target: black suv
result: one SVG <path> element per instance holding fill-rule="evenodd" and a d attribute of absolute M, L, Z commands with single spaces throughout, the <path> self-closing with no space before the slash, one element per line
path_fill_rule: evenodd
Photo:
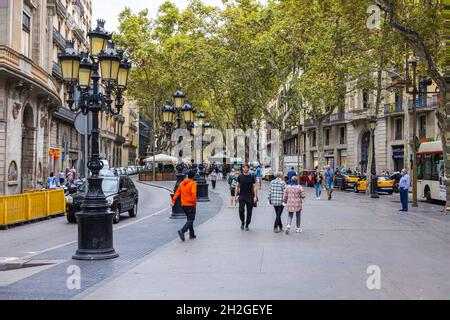
<path fill-rule="evenodd" d="M 138 210 L 138 192 L 132 180 L 127 176 L 103 176 L 102 189 L 107 199 L 109 210 L 114 212 L 113 224 L 117 224 L 120 220 L 120 214 L 124 212 L 128 212 L 130 217 L 136 217 Z M 67 219 L 69 223 L 76 223 L 76 212 L 81 211 L 81 205 L 86 193 L 87 183 L 85 183 L 77 188 L 77 192 L 66 197 L 67 209 Z"/>

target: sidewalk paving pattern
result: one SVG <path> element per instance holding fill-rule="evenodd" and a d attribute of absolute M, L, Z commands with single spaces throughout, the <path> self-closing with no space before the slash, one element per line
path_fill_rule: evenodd
<path fill-rule="evenodd" d="M 225 205 L 221 212 L 197 228 L 198 239 L 183 243 L 177 239 L 153 252 L 136 266 L 113 280 L 92 288 L 76 298 L 93 299 L 450 299 L 450 216 L 440 217 L 437 209 L 423 203 L 419 209 L 411 209 L 408 214 L 399 213 L 399 200 L 393 196 L 383 196 L 378 200 L 351 193 L 335 192 L 332 201 L 313 199 L 313 189 L 307 189 L 307 198 L 302 216 L 303 234 L 274 234 L 272 230 L 275 214 L 273 208 L 268 205 L 265 191 L 261 193 L 259 206 L 255 209 L 250 232 L 241 231 L 237 209 L 229 207 L 229 198 L 225 183 L 221 182 L 218 187 Z M 375 264 L 381 268 L 381 289 L 369 290 L 366 285 L 369 275 L 366 268 Z M 282 218 L 286 222 L 286 211 Z"/>

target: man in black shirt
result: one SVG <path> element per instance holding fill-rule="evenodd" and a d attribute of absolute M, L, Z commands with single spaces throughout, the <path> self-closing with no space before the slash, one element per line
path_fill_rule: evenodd
<path fill-rule="evenodd" d="M 239 200 L 239 211 L 241 222 L 241 230 L 244 230 L 244 225 L 246 231 L 249 231 L 249 226 L 251 222 L 252 212 L 253 208 L 257 201 L 257 189 L 255 176 L 250 174 L 248 165 L 244 165 L 243 169 L 243 173 L 238 177 L 238 182 L 235 191 L 235 197 L 236 201 Z M 245 220 L 245 206 L 247 209 L 247 217 Z"/>

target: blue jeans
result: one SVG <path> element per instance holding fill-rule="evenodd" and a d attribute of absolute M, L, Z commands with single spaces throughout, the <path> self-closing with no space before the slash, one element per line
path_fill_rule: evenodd
<path fill-rule="evenodd" d="M 322 185 L 319 183 L 315 183 L 314 188 L 315 188 L 316 196 L 316 197 L 320 197 L 320 196 L 322 192 Z"/>
<path fill-rule="evenodd" d="M 400 191 L 400 200 L 402 205 L 402 209 L 406 211 L 408 211 L 408 189 L 401 188 Z"/>

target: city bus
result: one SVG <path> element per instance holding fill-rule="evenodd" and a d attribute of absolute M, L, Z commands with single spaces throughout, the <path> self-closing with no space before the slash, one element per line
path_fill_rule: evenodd
<path fill-rule="evenodd" d="M 418 195 L 427 199 L 427 201 L 435 200 L 446 201 L 445 175 L 443 150 L 441 141 L 436 141 L 434 142 L 427 142 L 421 144 L 417 153 L 417 179 Z"/>

